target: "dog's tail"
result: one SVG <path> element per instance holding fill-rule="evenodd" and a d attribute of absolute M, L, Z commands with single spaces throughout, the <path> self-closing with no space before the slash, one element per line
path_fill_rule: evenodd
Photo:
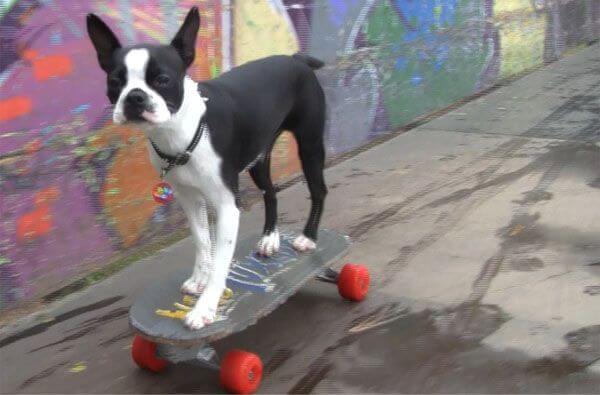
<path fill-rule="evenodd" d="M 292 57 L 306 64 L 313 69 L 319 69 L 325 65 L 326 64 L 322 61 L 318 59 L 305 54 L 300 53 L 296 53 Z"/>

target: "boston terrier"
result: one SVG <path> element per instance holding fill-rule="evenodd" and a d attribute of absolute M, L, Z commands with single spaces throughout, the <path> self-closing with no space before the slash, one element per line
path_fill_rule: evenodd
<path fill-rule="evenodd" d="M 187 217 L 196 248 L 195 262 L 192 276 L 182 284 L 182 292 L 199 295 L 196 305 L 185 317 L 185 324 L 194 330 L 214 322 L 219 300 L 224 289 L 237 238 L 239 222 L 238 178 L 240 172 L 248 170 L 254 182 L 263 193 L 266 217 L 262 236 L 256 248 L 259 254 L 270 256 L 278 252 L 280 239 L 276 226 L 277 214 L 277 200 L 270 174 L 271 151 L 276 139 L 283 130 L 290 130 L 295 137 L 311 199 L 311 209 L 304 231 L 293 242 L 295 249 L 302 252 L 315 250 L 319 224 L 327 191 L 323 174 L 325 155 L 324 143 L 325 95 L 313 70 L 323 67 L 323 62 L 307 55 L 273 56 L 247 63 L 208 81 L 197 83 L 185 74 L 194 60 L 196 38 L 200 24 L 198 8 L 192 8 L 170 45 L 137 45 L 124 48 L 108 26 L 97 15 L 87 15 L 87 29 L 101 68 L 107 73 L 107 97 L 114 107 L 113 120 L 116 124 L 133 123 L 147 135 L 150 162 L 173 187 L 175 194 Z M 216 215 L 215 246 L 212 245 L 206 206 L 212 207 Z"/>

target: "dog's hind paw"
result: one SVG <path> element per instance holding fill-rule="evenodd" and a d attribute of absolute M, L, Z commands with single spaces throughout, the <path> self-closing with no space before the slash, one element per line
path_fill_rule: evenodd
<path fill-rule="evenodd" d="M 264 235 L 258 243 L 257 246 L 257 253 L 262 256 L 270 257 L 279 251 L 280 243 L 280 239 L 279 232 L 276 230 Z"/>
<path fill-rule="evenodd" d="M 294 248 L 295 249 L 300 252 L 307 252 L 314 251 L 316 248 L 316 242 L 303 235 L 299 235 L 292 243 Z"/>
<path fill-rule="evenodd" d="M 216 309 L 212 309 L 205 306 L 197 306 L 185 316 L 184 322 L 187 327 L 193 330 L 198 330 L 214 322 L 216 318 Z"/>

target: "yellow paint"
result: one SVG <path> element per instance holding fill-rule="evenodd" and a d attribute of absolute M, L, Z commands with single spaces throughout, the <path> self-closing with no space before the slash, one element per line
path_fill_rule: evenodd
<path fill-rule="evenodd" d="M 299 50 L 299 46 L 294 29 L 282 5 L 280 0 L 246 0 L 235 2 L 233 9 L 233 52 L 235 66 L 252 60 L 275 54 L 293 54 Z"/>
<path fill-rule="evenodd" d="M 85 371 L 87 368 L 86 364 L 83 362 L 76 362 L 69 370 L 69 372 L 74 373 L 79 373 Z"/>
<path fill-rule="evenodd" d="M 178 310 L 174 311 L 158 309 L 154 313 L 158 315 L 164 317 L 176 319 L 183 320 L 187 314 L 187 311 Z"/>
<path fill-rule="evenodd" d="M 516 236 L 524 230 L 524 226 L 521 224 L 517 224 L 509 234 L 510 237 Z"/>
<path fill-rule="evenodd" d="M 192 306 L 196 303 L 197 299 L 189 295 L 185 295 L 183 298 L 183 304 L 188 306 Z"/>
<path fill-rule="evenodd" d="M 500 35 L 501 61 L 500 76 L 505 77 L 513 75 L 543 63 L 543 58 L 546 24 L 544 13 L 536 13 L 530 0 L 503 0 L 494 2 L 494 20 L 499 29 Z"/>
<path fill-rule="evenodd" d="M 224 300 L 231 299 L 233 296 L 233 291 L 229 288 L 225 288 L 221 297 L 221 299 L 226 299 Z"/>
<path fill-rule="evenodd" d="M 179 310 L 187 311 L 187 312 L 191 311 L 192 307 L 184 305 L 184 304 L 179 303 L 175 302 L 173 306 Z"/>

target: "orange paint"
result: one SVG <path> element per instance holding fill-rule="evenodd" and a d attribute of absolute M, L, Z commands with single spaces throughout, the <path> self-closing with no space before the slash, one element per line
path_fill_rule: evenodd
<path fill-rule="evenodd" d="M 36 58 L 38 57 L 38 52 L 34 50 L 30 49 L 27 49 L 22 51 L 21 56 L 23 59 L 31 61 Z"/>
<path fill-rule="evenodd" d="M 301 166 L 297 153 L 298 149 L 296 141 L 292 134 L 289 132 L 283 132 L 276 142 L 272 151 L 271 170 L 272 177 L 274 181 L 279 181 L 290 178 L 291 176 L 300 172 Z"/>
<path fill-rule="evenodd" d="M 62 55 L 52 55 L 32 60 L 34 76 L 39 81 L 43 81 L 55 77 L 62 77 L 70 74 L 74 68 L 70 58 Z"/>
<path fill-rule="evenodd" d="M 25 145 L 25 152 L 30 155 L 38 151 L 42 148 L 42 144 L 41 140 L 38 138 L 33 140 Z"/>
<path fill-rule="evenodd" d="M 60 194 L 60 190 L 57 187 L 53 186 L 44 189 L 37 192 L 34 198 L 35 206 L 40 207 L 44 204 L 53 202 L 53 201 L 57 200 Z"/>
<path fill-rule="evenodd" d="M 106 214 L 114 221 L 114 227 L 118 232 L 125 247 L 129 247 L 137 241 L 144 230 L 157 207 L 151 195 L 152 189 L 159 180 L 158 175 L 149 161 L 145 138 L 142 132 L 124 127 L 114 127 L 101 134 L 94 143 L 103 146 L 116 143 L 121 146 L 106 176 L 106 181 L 101 192 L 101 204 Z"/>
<path fill-rule="evenodd" d="M 18 96 L 3 100 L 0 100 L 0 122 L 8 121 L 22 116 L 27 114 L 31 112 L 32 106 L 32 102 L 28 97 L 22 96 Z"/>
<path fill-rule="evenodd" d="M 33 240 L 48 233 L 52 228 L 52 217 L 50 213 L 49 206 L 46 204 L 42 204 L 34 210 L 24 215 L 18 220 L 17 227 L 17 240 L 21 242 Z"/>

